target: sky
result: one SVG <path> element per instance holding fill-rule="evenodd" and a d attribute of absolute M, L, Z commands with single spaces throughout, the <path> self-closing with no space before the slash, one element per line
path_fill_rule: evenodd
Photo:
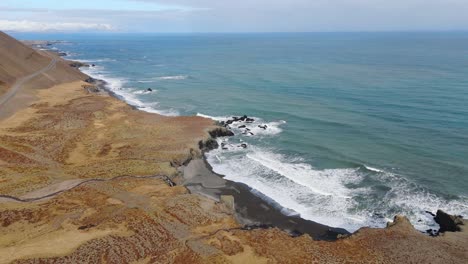
<path fill-rule="evenodd" d="M 283 0 L 122 0 L 0 0 L 0 30 L 11 32 L 148 32 L 163 33 L 192 32 L 315 32 L 380 31 L 468 31 L 468 0 Z"/>

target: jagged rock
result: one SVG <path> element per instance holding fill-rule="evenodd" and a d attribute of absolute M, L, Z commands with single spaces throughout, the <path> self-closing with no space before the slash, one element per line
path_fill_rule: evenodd
<path fill-rule="evenodd" d="M 76 68 L 84 67 L 88 67 L 91 65 L 77 61 L 70 61 L 69 64 L 69 66 Z"/>
<path fill-rule="evenodd" d="M 429 211 L 425 211 L 426 213 L 432 215 L 433 217 L 437 216 L 435 214 Z"/>
<path fill-rule="evenodd" d="M 217 149 L 219 146 L 218 142 L 215 139 L 211 138 L 204 141 L 199 141 L 199 146 L 200 150 L 207 151 L 214 150 L 212 149 Z"/>
<path fill-rule="evenodd" d="M 228 129 L 226 128 L 220 127 L 210 131 L 209 133 L 212 138 L 224 137 L 229 136 L 234 136 L 234 133 Z"/>
<path fill-rule="evenodd" d="M 91 77 L 90 77 L 86 79 L 85 82 L 89 83 L 93 83 L 97 80 Z"/>
<path fill-rule="evenodd" d="M 396 217 L 395 215 L 393 222 L 388 222 L 387 224 L 387 228 L 397 228 L 401 230 L 409 230 L 413 231 L 415 230 L 413 226 L 407 217 L 401 215 L 397 215 Z"/>
<path fill-rule="evenodd" d="M 438 210 L 434 219 L 440 226 L 440 228 L 438 232 L 447 232 L 445 231 L 454 232 L 461 231 L 460 227 L 459 226 L 464 224 L 461 216 L 458 216 L 450 215 L 441 210 Z"/>
<path fill-rule="evenodd" d="M 153 90 L 151 88 L 147 88 L 147 91 L 152 92 Z"/>
<path fill-rule="evenodd" d="M 439 235 L 439 232 L 436 230 L 432 229 L 428 229 L 427 231 L 426 229 L 426 232 L 429 236 L 434 237 Z"/>

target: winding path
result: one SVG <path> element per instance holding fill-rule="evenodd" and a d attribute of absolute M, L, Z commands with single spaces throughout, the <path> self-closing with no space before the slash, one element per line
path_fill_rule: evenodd
<path fill-rule="evenodd" d="M 13 98 L 18 91 L 21 87 L 23 85 L 32 79 L 38 76 L 39 75 L 44 73 L 50 70 L 55 66 L 57 62 L 57 58 L 53 57 L 50 63 L 45 67 L 44 68 L 29 75 L 21 78 L 17 80 L 13 86 L 2 96 L 0 98 L 0 108 L 4 106 L 11 98 Z"/>
<path fill-rule="evenodd" d="M 5 202 L 9 202 L 13 201 L 20 202 L 25 202 L 23 203 L 38 201 L 46 198 L 50 198 L 64 192 L 75 188 L 88 183 L 95 182 L 102 182 L 111 181 L 123 178 L 142 179 L 163 179 L 167 183 L 169 178 L 166 176 L 156 175 L 154 176 L 118 176 L 113 178 L 107 179 L 83 179 L 82 181 L 78 181 L 74 180 L 74 183 L 68 184 L 61 184 L 65 182 L 57 184 L 57 188 L 52 188 L 46 187 L 42 189 L 34 191 L 34 195 L 26 194 L 21 197 L 16 197 L 8 195 L 4 195 L 0 194 L 0 203 Z"/>

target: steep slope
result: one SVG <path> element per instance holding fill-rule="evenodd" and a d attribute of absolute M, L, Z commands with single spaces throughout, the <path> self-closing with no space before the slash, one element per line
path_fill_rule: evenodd
<path fill-rule="evenodd" d="M 38 51 L 33 49 L 4 33 L 0 31 L 0 96 L 19 79 L 40 70 L 48 65 L 55 56 L 58 61 L 55 67 L 44 73 L 39 75 L 31 81 L 24 84 L 24 87 L 36 89 L 39 88 L 46 88 L 60 83 L 86 79 L 88 77 L 79 71 L 67 65 L 65 61 L 53 54 L 45 51 Z"/>

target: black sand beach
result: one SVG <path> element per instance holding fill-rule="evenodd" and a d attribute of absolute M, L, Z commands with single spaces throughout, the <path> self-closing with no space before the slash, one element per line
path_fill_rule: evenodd
<path fill-rule="evenodd" d="M 240 223 L 244 224 L 246 229 L 276 227 L 285 231 L 294 236 L 306 234 L 317 240 L 334 241 L 338 235 L 350 234 L 344 229 L 331 227 L 307 220 L 303 219 L 298 216 L 288 216 L 282 213 L 278 207 L 273 206 L 251 192 L 251 188 L 245 184 L 233 182 L 225 179 L 220 175 L 212 171 L 211 167 L 205 159 L 193 160 L 186 166 L 180 168 L 184 175 L 184 185 L 192 192 L 218 200 L 218 201 L 231 202 L 233 197 L 234 206 L 236 218 Z"/>

